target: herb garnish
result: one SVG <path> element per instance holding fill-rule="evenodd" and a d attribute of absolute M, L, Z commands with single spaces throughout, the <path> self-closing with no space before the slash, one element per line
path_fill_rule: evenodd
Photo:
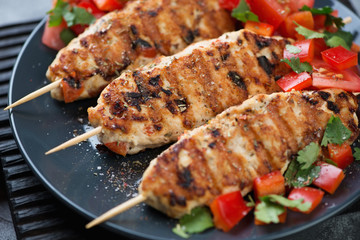
<path fill-rule="evenodd" d="M 179 221 L 175 228 L 172 229 L 174 233 L 180 236 L 181 237 L 186 238 L 190 237 L 189 233 L 190 234 L 202 232 L 205 230 L 214 226 L 210 212 L 208 208 L 204 207 L 197 207 L 193 209 L 192 209 L 190 214 L 187 214 L 182 217 Z"/>
<path fill-rule="evenodd" d="M 250 9 L 245 0 L 240 0 L 240 1 L 237 7 L 232 10 L 231 16 L 235 18 L 240 21 L 244 22 L 251 21 L 259 22 L 258 16 L 252 12 L 251 13 Z"/>
<path fill-rule="evenodd" d="M 355 159 L 355 160 L 360 161 L 360 148 L 356 147 L 354 149 L 354 154 L 353 155 Z"/>
<path fill-rule="evenodd" d="M 286 45 L 285 47 L 288 52 L 292 54 L 297 54 L 301 52 L 302 50 L 298 47 L 290 44 L 286 44 Z"/>
<path fill-rule="evenodd" d="M 284 62 L 285 62 L 291 67 L 293 71 L 299 74 L 299 73 L 306 72 L 312 72 L 313 69 L 311 65 L 307 62 L 300 62 L 300 58 L 298 57 L 292 57 L 289 59 L 282 59 L 279 61 Z"/>
<path fill-rule="evenodd" d="M 260 203 L 256 205 L 255 211 L 255 215 L 257 219 L 263 222 L 268 223 L 279 223 L 279 215 L 280 215 L 285 211 L 285 207 L 296 208 L 297 208 L 301 211 L 306 211 L 311 208 L 311 204 L 310 202 L 306 202 L 302 203 L 303 199 L 290 200 L 282 196 L 278 195 L 271 194 L 271 195 L 260 197 Z"/>
<path fill-rule="evenodd" d="M 342 28 L 345 24 L 343 22 L 342 18 L 333 16 L 333 15 L 330 14 L 334 11 L 331 7 L 327 6 L 326 6 L 322 8 L 311 8 L 305 5 L 299 10 L 302 11 L 309 11 L 314 15 L 326 15 L 325 26 L 332 26 L 334 23 L 338 29 Z"/>
<path fill-rule="evenodd" d="M 321 144 L 321 146 L 326 146 L 330 143 L 332 143 L 340 145 L 345 141 L 350 138 L 351 134 L 351 131 L 344 126 L 339 117 L 335 117 L 332 115 L 327 124 L 323 138 Z"/>

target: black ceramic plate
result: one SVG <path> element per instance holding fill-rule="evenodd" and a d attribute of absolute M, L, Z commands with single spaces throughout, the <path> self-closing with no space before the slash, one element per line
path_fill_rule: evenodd
<path fill-rule="evenodd" d="M 96 100 L 89 100 L 66 104 L 53 100 L 47 93 L 39 98 L 15 108 L 10 113 L 11 123 L 15 137 L 21 151 L 31 168 L 52 193 L 73 209 L 90 220 L 119 204 L 134 196 L 143 172 L 150 160 L 167 147 L 146 151 L 142 153 L 124 158 L 108 153 L 101 153 L 95 147 L 98 143 L 95 137 L 86 142 L 48 156 L 43 155 L 48 150 L 73 137 L 75 132 L 81 133 L 90 129 L 87 119 L 86 108 L 96 105 Z M 288 235 L 307 228 L 334 215 L 359 198 L 360 194 L 360 169 L 359 164 L 354 164 L 347 172 L 347 177 L 334 195 L 326 195 L 322 204 L 310 215 L 290 213 L 286 224 L 265 226 L 253 226 L 253 218 L 249 216 L 230 232 L 226 233 L 213 229 L 201 234 L 195 235 L 191 239 L 242 239 L 275 238 Z M 11 81 L 9 95 L 9 102 L 11 103 L 29 93 L 47 84 L 45 74 L 47 69 L 57 53 L 49 49 L 41 43 L 44 21 L 42 21 L 32 34 L 26 43 L 17 61 Z M 170 231 L 177 222 L 143 204 L 140 205 L 118 216 L 103 224 L 107 229 L 118 234 L 141 239 L 160 239 L 179 238 Z M 360 23 L 360 19 L 340 3 L 333 1 L 317 0 L 318 6 L 331 5 L 334 9 L 338 9 L 341 17 L 351 16 L 354 22 L 345 27 L 347 31 L 355 32 Z M 360 43 L 358 35 L 355 42 Z"/>

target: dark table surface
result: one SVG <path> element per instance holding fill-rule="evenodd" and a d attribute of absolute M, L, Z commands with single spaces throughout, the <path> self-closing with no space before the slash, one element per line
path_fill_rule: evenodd
<path fill-rule="evenodd" d="M 104 239 L 124 239 L 123 237 L 113 235 L 106 230 L 98 227 L 90 231 L 84 231 L 83 227 L 86 222 L 86 220 L 76 214 L 56 200 L 50 197 L 51 202 L 55 202 L 52 207 L 60 209 L 56 213 L 63 222 L 55 224 L 52 227 L 40 230 L 28 231 L 24 230 L 24 225 L 32 223 L 28 222 L 23 223 L 21 218 L 13 212 L 14 208 L 14 201 L 10 202 L 11 197 L 9 193 L 9 177 L 14 177 L 6 175 L 5 166 L 0 173 L 0 240 L 21 239 L 66 239 L 70 238 L 77 239 L 94 239 L 100 236 Z M 360 203 L 359 201 L 340 214 L 301 233 L 291 236 L 291 239 L 309 239 L 310 236 L 316 239 L 360 239 Z M 50 0 L 35 0 L 29 1 L 15 0 L 5 2 L 0 9 L 0 14 L 3 18 L 0 22 L 0 29 L 8 30 L 8 26 L 18 25 L 26 22 L 30 31 L 45 14 L 51 5 Z M 0 150 L 2 159 L 7 153 L 1 146 L 4 148 L 13 143 L 10 129 L 6 120 L 2 122 L 0 118 Z M 360 0 L 340 0 L 353 11 L 360 10 Z M 36 190 L 40 194 L 50 194 L 37 185 Z M 8 65 L 6 74 L 10 74 L 12 66 Z M 0 35 L 0 40 L 6 39 L 7 35 Z M 26 38 L 25 37 L 16 50 L 19 51 L 23 42 Z M 67 232 L 61 234 L 55 229 L 60 227 L 60 231 Z M 11 156 L 17 156 L 12 149 Z M 6 99 L 6 91 L 1 97 Z M 0 60 L 2 59 L 0 45 Z M 2 164 L 2 168 L 5 161 L 4 158 Z M 3 73 L 1 68 L 0 75 Z M 7 79 L 3 80 L 6 84 Z M 23 172 L 29 171 L 28 169 Z M 45 234 L 50 233 L 50 235 Z"/>

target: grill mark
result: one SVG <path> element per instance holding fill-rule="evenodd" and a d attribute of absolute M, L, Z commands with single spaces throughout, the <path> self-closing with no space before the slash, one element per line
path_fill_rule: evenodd
<path fill-rule="evenodd" d="M 307 95 L 302 95 L 301 98 L 305 100 L 307 102 L 314 106 L 316 106 L 319 102 L 320 101 L 313 99 L 315 98 L 312 98 Z"/>
<path fill-rule="evenodd" d="M 80 89 L 82 86 L 81 82 L 73 78 L 63 78 L 62 80 L 66 82 L 70 87 L 76 89 Z"/>
<path fill-rule="evenodd" d="M 327 101 L 327 108 L 332 111 L 336 114 L 339 114 L 340 112 L 340 110 L 336 103 L 335 103 L 332 101 Z"/>
<path fill-rule="evenodd" d="M 261 56 L 257 58 L 259 64 L 263 69 L 270 78 L 273 72 L 275 67 L 274 64 L 272 64 L 265 56 Z"/>
<path fill-rule="evenodd" d="M 149 84 L 152 86 L 157 87 L 155 86 L 159 86 L 160 76 L 161 75 L 156 75 L 155 77 L 151 77 L 149 80 Z"/>
<path fill-rule="evenodd" d="M 167 90 L 161 87 L 161 91 L 165 93 L 167 96 L 171 96 L 172 94 L 173 93 L 169 90 Z"/>
<path fill-rule="evenodd" d="M 112 115 L 121 116 L 122 116 L 122 115 L 126 110 L 127 112 L 127 107 L 125 107 L 121 101 L 117 100 L 114 104 L 110 106 L 110 110 L 112 114 Z"/>
<path fill-rule="evenodd" d="M 229 71 L 227 75 L 232 81 L 235 85 L 239 87 L 243 90 L 247 91 L 247 88 L 243 78 L 235 71 Z"/>
<path fill-rule="evenodd" d="M 271 39 L 264 38 L 260 36 L 258 36 L 258 35 L 254 37 L 255 43 L 257 46 L 260 51 L 262 48 L 270 46 L 271 42 Z"/>
<path fill-rule="evenodd" d="M 317 92 L 320 97 L 325 101 L 330 97 L 330 93 L 322 91 L 319 91 Z"/>

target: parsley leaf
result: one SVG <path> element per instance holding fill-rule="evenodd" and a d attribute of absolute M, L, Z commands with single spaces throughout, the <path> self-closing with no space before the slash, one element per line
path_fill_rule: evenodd
<path fill-rule="evenodd" d="M 360 161 L 360 148 L 356 147 L 355 146 L 354 151 L 355 151 L 353 155 L 355 159 L 355 160 Z"/>
<path fill-rule="evenodd" d="M 326 16 L 325 25 L 328 26 L 335 24 L 338 29 L 342 28 L 345 24 L 343 22 L 342 18 L 333 16 L 333 15 L 330 14 L 334 11 L 333 10 L 331 7 L 327 6 L 326 6 L 322 8 L 311 8 L 305 5 L 299 10 L 304 11 L 309 11 L 314 15 L 324 15 Z"/>
<path fill-rule="evenodd" d="M 295 22 L 294 22 L 298 27 L 295 28 L 295 29 L 299 34 L 304 36 L 307 39 L 324 38 L 325 36 L 325 34 L 324 33 L 320 33 L 315 31 L 313 31 L 302 26 Z"/>
<path fill-rule="evenodd" d="M 307 169 L 316 161 L 319 154 L 320 148 L 318 144 L 316 143 L 312 142 L 303 149 L 298 152 L 298 154 L 297 161 L 301 164 L 302 164 L 301 168 L 302 170 Z"/>
<path fill-rule="evenodd" d="M 307 62 L 305 62 L 301 63 L 299 57 L 293 57 L 289 59 L 282 59 L 279 61 L 284 62 L 285 62 L 291 67 L 293 71 L 299 74 L 299 73 L 306 72 L 312 72 L 313 69 L 311 65 Z"/>
<path fill-rule="evenodd" d="M 302 50 L 299 48 L 293 45 L 287 44 L 285 47 L 288 52 L 292 54 L 297 54 L 301 52 Z"/>
<path fill-rule="evenodd" d="M 282 196 L 278 195 L 271 194 L 271 195 L 260 197 L 260 203 L 256 205 L 255 211 L 255 215 L 257 219 L 263 222 L 268 223 L 279 223 L 279 215 L 280 215 L 285 211 L 285 207 L 297 208 L 302 211 L 306 211 L 311 207 L 311 203 L 309 202 L 302 203 L 303 199 L 291 200 L 288 199 Z"/>
<path fill-rule="evenodd" d="M 179 224 L 174 228 L 173 227 L 173 232 L 178 235 L 185 238 L 189 237 L 188 233 L 189 234 L 202 232 L 203 231 L 214 226 L 210 212 L 207 207 L 197 207 L 193 209 L 192 209 L 191 213 L 185 215 L 179 220 Z"/>
<path fill-rule="evenodd" d="M 252 12 L 250 10 L 245 0 L 241 0 L 238 5 L 237 7 L 232 10 L 231 16 L 242 22 L 251 21 L 259 22 L 258 16 Z"/>
<path fill-rule="evenodd" d="M 48 12 L 49 15 L 50 13 L 49 20 L 49 27 L 57 26 L 61 24 L 63 18 L 66 22 L 68 27 L 70 27 L 77 24 L 90 24 L 94 22 L 96 20 L 94 16 L 90 13 L 86 11 L 86 9 L 74 6 L 75 7 L 73 7 L 67 3 L 61 0 L 59 0 L 53 9 Z"/>
<path fill-rule="evenodd" d="M 351 136 L 351 131 L 344 126 L 339 117 L 335 117 L 332 115 L 327 124 L 323 138 L 321 144 L 321 146 L 326 146 L 330 143 L 332 143 L 340 145 L 345 141 Z"/>

